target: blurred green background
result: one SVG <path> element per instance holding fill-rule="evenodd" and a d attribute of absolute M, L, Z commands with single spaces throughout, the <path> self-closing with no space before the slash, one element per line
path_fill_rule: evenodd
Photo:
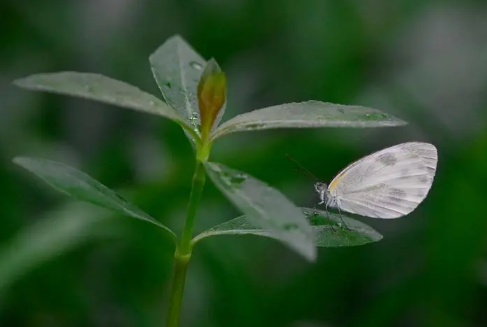
<path fill-rule="evenodd" d="M 353 326 L 487 326 L 487 1 L 363 0 L 359 1 L 223 0 L 176 1 L 136 0 L 31 1 L 1 0 L 0 11 L 0 326 L 49 326 L 152 327 L 164 325 L 173 251 L 171 244 L 151 225 L 73 201 L 55 192 L 10 162 L 14 155 L 33 155 L 72 164 L 128 197 L 165 224 L 181 231 L 193 168 L 192 148 L 178 125 L 157 117 L 74 98 L 23 91 L 9 84 L 12 80 L 34 73 L 66 70 L 95 72 L 125 81 L 160 96 L 146 59 L 165 39 L 178 32 L 206 58 L 216 57 L 229 78 L 229 100 L 224 120 L 243 112 L 275 104 L 312 99 L 347 104 L 358 104 L 378 108 L 410 122 L 407 127 L 380 129 L 279 130 L 233 134 L 215 143 L 211 159 L 247 172 L 280 189 L 299 206 L 311 206 L 316 201 L 311 180 L 296 173 L 284 154 L 289 153 L 326 182 L 343 167 L 364 155 L 401 142 L 415 140 L 433 142 L 440 152 L 436 180 L 426 201 L 408 217 L 389 221 L 362 219 L 384 235 L 383 241 L 358 248 L 320 249 L 317 264 L 311 265 L 277 242 L 250 236 L 211 238 L 195 249 L 188 277 L 182 319 L 182 326 L 287 327 Z M 205 189 L 197 223 L 198 231 L 239 215 L 210 182 Z"/>

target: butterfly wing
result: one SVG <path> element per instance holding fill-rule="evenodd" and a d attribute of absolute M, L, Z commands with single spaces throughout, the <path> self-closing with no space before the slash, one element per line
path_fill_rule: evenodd
<path fill-rule="evenodd" d="M 418 142 L 411 142 L 401 144 L 376 152 L 353 163 L 338 174 L 330 184 L 328 191 L 333 198 L 337 200 L 336 206 L 345 211 L 365 216 L 377 218 L 397 218 L 410 213 L 423 201 L 432 185 L 437 165 L 437 150 L 432 144 Z"/>
<path fill-rule="evenodd" d="M 438 158 L 437 153 L 436 147 L 429 143 L 417 142 L 409 142 L 398 145 L 407 150 L 413 153 L 421 158 L 428 169 L 432 178 L 434 177 L 436 170 Z"/>

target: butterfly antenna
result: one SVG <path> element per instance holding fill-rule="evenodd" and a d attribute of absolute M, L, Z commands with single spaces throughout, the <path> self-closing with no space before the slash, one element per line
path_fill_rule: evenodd
<path fill-rule="evenodd" d="M 318 178 L 300 163 L 288 154 L 286 154 L 286 157 L 296 165 L 298 169 L 295 170 L 299 171 L 318 182 L 320 181 Z"/>

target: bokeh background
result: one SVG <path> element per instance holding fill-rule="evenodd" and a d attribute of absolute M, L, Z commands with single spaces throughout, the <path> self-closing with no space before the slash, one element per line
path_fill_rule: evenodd
<path fill-rule="evenodd" d="M 250 236 L 213 238 L 201 243 L 193 253 L 184 300 L 182 326 L 282 327 L 375 326 L 487 326 L 487 1 L 350 0 L 265 0 L 207 0 L 165 1 L 133 0 L 33 1 L 1 0 L 0 13 L 0 326 L 73 327 L 79 326 L 120 327 L 163 327 L 174 249 L 158 230 L 146 223 L 69 200 L 12 164 L 13 155 L 34 155 L 71 164 L 114 188 L 176 231 L 181 231 L 193 168 L 192 148 L 178 125 L 161 118 L 88 101 L 20 90 L 10 84 L 14 79 L 35 73 L 67 70 L 96 72 L 128 82 L 159 96 L 146 58 L 171 35 L 179 33 L 206 58 L 215 57 L 229 76 L 229 101 L 224 119 L 246 111 L 280 103 L 313 99 L 345 104 L 358 104 L 378 108 L 410 122 L 402 128 L 362 129 L 281 130 L 233 134 L 216 142 L 211 159 L 247 172 L 280 189 L 297 204 L 310 207 L 316 201 L 311 180 L 295 172 L 284 156 L 289 153 L 325 181 L 353 160 L 384 147 L 411 140 L 434 142 L 440 152 L 437 177 L 427 200 L 410 216 L 388 222 L 363 218 L 385 236 L 381 242 L 357 248 L 320 249 L 317 264 L 309 264 L 277 242 Z M 196 227 L 199 231 L 239 215 L 210 182 L 205 189 Z"/>

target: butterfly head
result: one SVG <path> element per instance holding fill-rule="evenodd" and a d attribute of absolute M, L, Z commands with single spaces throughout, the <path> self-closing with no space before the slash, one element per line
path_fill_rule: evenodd
<path fill-rule="evenodd" d="M 328 187 L 329 186 L 325 183 L 321 182 L 318 182 L 314 184 L 314 186 L 315 190 L 318 194 L 321 202 L 326 202 L 326 195 Z"/>

